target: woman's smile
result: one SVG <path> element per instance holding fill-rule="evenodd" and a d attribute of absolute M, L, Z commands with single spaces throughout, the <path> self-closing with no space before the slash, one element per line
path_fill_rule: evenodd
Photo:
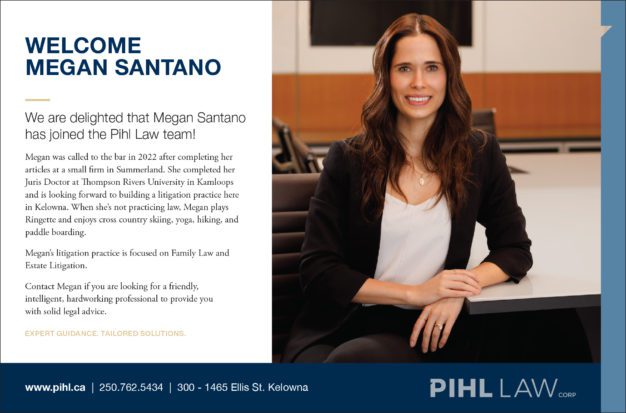
<path fill-rule="evenodd" d="M 433 96 L 407 96 L 406 99 L 407 99 L 409 104 L 411 105 L 418 106 L 423 106 L 429 103 L 432 97 Z"/>

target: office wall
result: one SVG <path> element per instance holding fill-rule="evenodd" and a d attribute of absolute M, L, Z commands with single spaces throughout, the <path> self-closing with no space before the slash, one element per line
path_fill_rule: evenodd
<path fill-rule="evenodd" d="M 498 135 L 502 137 L 578 137 L 599 136 L 600 128 L 600 2 L 559 1 L 477 2 L 473 6 L 473 46 L 460 48 L 464 77 L 475 107 L 496 107 Z M 372 47 L 311 47 L 309 39 L 309 2 L 274 2 L 273 19 L 274 114 L 294 126 L 305 140 L 312 142 L 334 140 L 358 131 L 360 107 L 372 86 L 371 63 Z"/>

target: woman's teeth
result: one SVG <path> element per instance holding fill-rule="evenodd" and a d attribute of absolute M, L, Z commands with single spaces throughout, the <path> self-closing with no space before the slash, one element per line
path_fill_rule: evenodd
<path fill-rule="evenodd" d="M 427 102 L 430 98 L 431 97 L 408 97 L 409 102 L 412 103 L 423 103 Z"/>

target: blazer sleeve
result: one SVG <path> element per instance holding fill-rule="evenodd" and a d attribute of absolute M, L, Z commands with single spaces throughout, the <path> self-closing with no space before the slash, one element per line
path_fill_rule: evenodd
<path fill-rule="evenodd" d="M 345 141 L 332 144 L 324 161 L 324 167 L 313 197 L 311 198 L 305 231 L 300 268 L 301 283 L 305 296 L 316 301 L 345 307 L 349 305 L 357 292 L 369 277 L 351 268 L 346 261 L 346 247 L 348 240 L 348 225 L 350 182 L 349 168 L 350 164 L 345 152 L 347 150 Z"/>
<path fill-rule="evenodd" d="M 484 149 L 485 160 L 490 167 L 485 168 L 484 187 L 484 196 L 478 213 L 478 222 L 485 227 L 488 246 L 490 253 L 483 261 L 492 262 L 504 271 L 513 281 L 518 282 L 524 277 L 532 265 L 532 256 L 530 251 L 531 241 L 528 237 L 525 227 L 526 223 L 523 213 L 517 202 L 514 182 L 511 177 L 506 161 L 495 138 L 490 136 Z"/>

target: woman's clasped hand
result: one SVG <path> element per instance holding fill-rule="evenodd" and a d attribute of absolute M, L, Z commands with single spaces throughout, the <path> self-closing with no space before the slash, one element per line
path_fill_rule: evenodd
<path fill-rule="evenodd" d="M 415 323 L 409 341 L 410 347 L 416 347 L 421 332 L 422 334 L 422 340 L 421 349 L 424 354 L 429 350 L 433 352 L 443 347 L 447 342 L 453 327 L 459 315 L 463 305 L 464 298 L 445 298 L 425 307 Z"/>
<path fill-rule="evenodd" d="M 410 347 L 416 347 L 421 332 L 422 336 L 421 350 L 424 354 L 428 351 L 434 352 L 445 345 L 462 308 L 465 297 L 473 296 L 480 293 L 481 287 L 475 274 L 466 270 L 445 270 L 440 272 L 432 278 L 419 286 L 421 290 L 421 300 L 426 304 L 414 325 L 409 341 Z"/>

